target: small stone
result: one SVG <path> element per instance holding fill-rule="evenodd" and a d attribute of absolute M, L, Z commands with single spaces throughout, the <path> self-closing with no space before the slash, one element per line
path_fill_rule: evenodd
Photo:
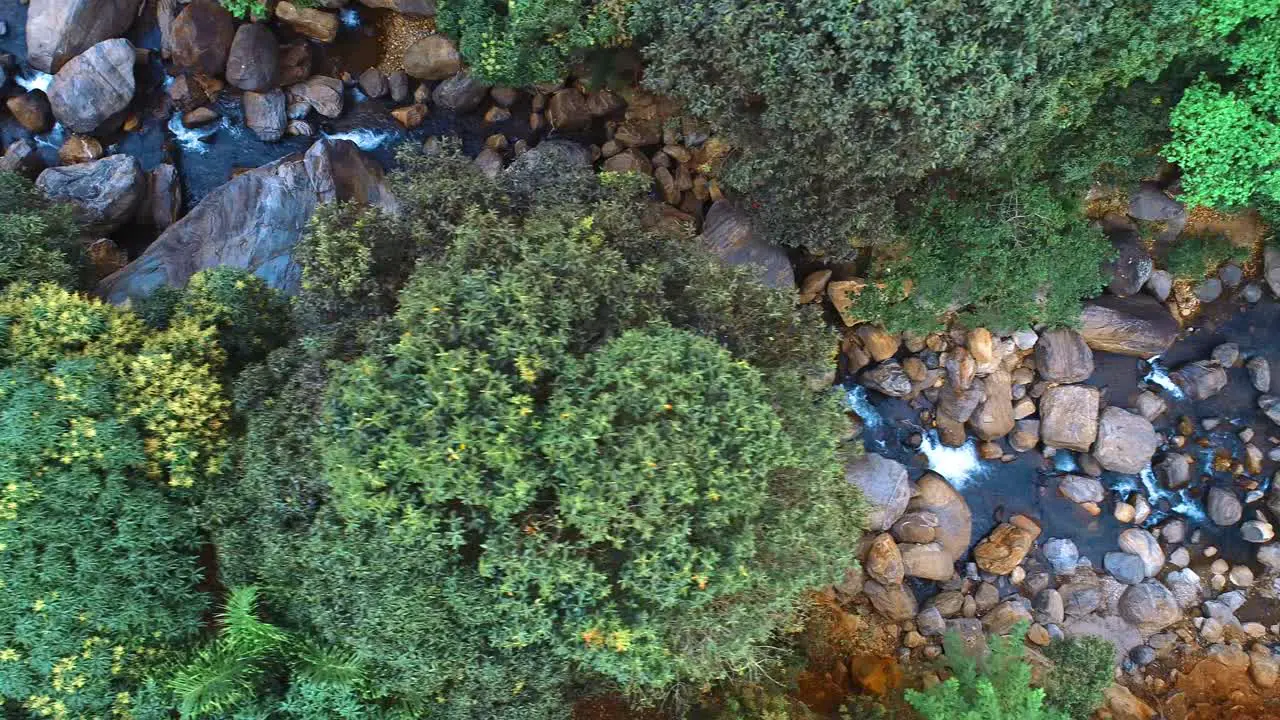
<path fill-rule="evenodd" d="M 1243 588 L 1250 587 L 1254 584 L 1254 575 L 1252 570 L 1248 566 L 1238 565 L 1230 569 L 1228 577 L 1231 582 L 1234 586 Z"/>
<path fill-rule="evenodd" d="M 362 91 L 370 98 L 377 99 L 389 94 L 390 88 L 388 77 L 377 67 L 371 67 L 362 72 L 358 79 L 358 83 Z"/>
<path fill-rule="evenodd" d="M 1258 544 L 1270 542 L 1275 536 L 1274 527 L 1269 523 L 1258 520 L 1250 520 L 1243 523 L 1241 527 L 1241 533 L 1244 540 L 1248 542 Z"/>
<path fill-rule="evenodd" d="M 182 116 L 182 122 L 185 127 L 190 128 L 200 127 L 211 123 L 218 120 L 220 116 L 217 112 L 210 108 L 206 107 L 198 107 L 186 113 Z"/>
<path fill-rule="evenodd" d="M 1172 552 L 1169 556 L 1169 561 L 1173 564 L 1181 568 L 1187 567 L 1190 563 L 1190 554 L 1185 547 L 1179 547 Z"/>
<path fill-rule="evenodd" d="M 426 119 L 429 113 L 428 109 L 425 105 L 419 104 L 415 104 L 394 109 L 390 113 L 405 129 L 413 129 L 421 126 Z"/>
<path fill-rule="evenodd" d="M 1210 567 L 1210 572 L 1217 574 L 1226 574 L 1230 568 L 1229 563 L 1224 559 L 1220 558 L 1213 561 Z M 1206 557 L 1210 557 L 1207 554 Z"/>
<path fill-rule="evenodd" d="M 1038 623 L 1031 625 L 1026 636 L 1027 640 L 1038 646 L 1044 647 L 1049 645 L 1051 641 L 1050 635 L 1047 629 L 1042 625 Z"/>
<path fill-rule="evenodd" d="M 1222 295 L 1223 289 L 1223 284 L 1218 278 L 1210 278 L 1200 283 L 1196 288 L 1194 292 L 1197 299 L 1203 303 L 1209 303 L 1215 301 Z"/>
<path fill-rule="evenodd" d="M 1240 348 L 1238 344 L 1232 343 L 1225 343 L 1216 347 L 1211 354 L 1211 359 L 1215 361 L 1224 368 L 1231 368 L 1235 366 L 1240 359 Z"/>
<path fill-rule="evenodd" d="M 1135 508 L 1127 502 L 1117 502 L 1113 514 L 1116 520 L 1122 523 L 1127 524 L 1133 523 L 1136 513 Z"/>

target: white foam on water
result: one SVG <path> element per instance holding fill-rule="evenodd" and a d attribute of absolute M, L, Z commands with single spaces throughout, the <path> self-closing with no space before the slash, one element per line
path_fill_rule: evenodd
<path fill-rule="evenodd" d="M 1155 508 L 1161 500 L 1167 502 L 1172 513 L 1194 522 L 1204 521 L 1207 517 L 1206 512 L 1199 502 L 1190 495 L 1187 490 L 1173 491 L 1162 486 L 1158 481 L 1149 463 L 1141 472 L 1137 479 L 1129 477 L 1121 478 L 1112 485 L 1112 489 L 1123 496 L 1140 491 L 1144 492 L 1150 504 Z M 1153 513 L 1152 518 L 1158 520 L 1159 513 Z"/>
<path fill-rule="evenodd" d="M 66 132 L 66 128 L 60 123 L 56 123 L 51 130 L 43 134 L 33 138 L 36 144 L 45 146 L 56 150 L 61 148 L 65 140 Z"/>
<path fill-rule="evenodd" d="M 854 385 L 846 391 L 846 402 L 849 408 L 858 415 L 866 428 L 877 428 L 883 425 L 883 418 L 871 403 L 866 390 L 862 385 Z"/>
<path fill-rule="evenodd" d="M 398 134 L 390 131 L 377 131 L 364 128 L 334 134 L 320 133 L 323 137 L 329 140 L 349 140 L 365 151 L 370 151 L 399 138 Z"/>
<path fill-rule="evenodd" d="M 53 75 L 37 71 L 31 71 L 18 75 L 15 79 L 16 83 L 28 92 L 36 90 L 47 91 L 53 80 Z"/>
<path fill-rule="evenodd" d="M 986 472 L 978 453 L 975 440 L 971 438 L 961 447 L 949 447 L 940 442 L 936 431 L 931 430 L 923 435 L 920 452 L 926 456 L 931 470 L 949 481 L 952 486 L 958 490 L 962 490 L 972 481 Z"/>
<path fill-rule="evenodd" d="M 1177 386 L 1168 375 L 1167 371 L 1159 361 L 1159 355 L 1149 359 L 1148 362 L 1151 367 L 1150 372 L 1144 377 L 1144 381 L 1150 383 L 1157 385 L 1175 399 L 1182 400 L 1185 396 L 1182 389 Z"/>
<path fill-rule="evenodd" d="M 339 19 L 343 26 L 354 29 L 360 27 L 361 23 L 361 18 L 359 12 L 354 8 L 349 7 L 342 9 L 339 13 Z"/>
<path fill-rule="evenodd" d="M 204 142 L 203 139 L 216 133 L 220 127 L 224 127 L 228 124 L 225 117 L 218 123 L 210 123 L 201 127 L 189 128 L 184 125 L 180 113 L 173 113 L 167 125 L 168 130 L 173 134 L 178 144 L 185 150 L 202 154 L 208 153 L 211 147 L 209 143 Z"/>

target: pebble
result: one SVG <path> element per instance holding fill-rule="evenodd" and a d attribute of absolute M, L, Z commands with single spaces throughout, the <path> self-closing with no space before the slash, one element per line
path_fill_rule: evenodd
<path fill-rule="evenodd" d="M 1009 578 L 1011 583 L 1015 585 L 1020 585 L 1026 577 L 1026 571 L 1020 566 L 1018 566 L 1010 573 Z"/>
<path fill-rule="evenodd" d="M 1034 644 L 1042 647 L 1050 644 L 1051 640 L 1050 634 L 1046 627 L 1038 623 L 1031 626 L 1026 635 L 1026 639 Z"/>
<path fill-rule="evenodd" d="M 1246 635 L 1253 638 L 1261 638 L 1267 634 L 1267 629 L 1263 624 L 1256 622 L 1248 622 L 1242 624 L 1241 628 Z"/>
<path fill-rule="evenodd" d="M 1187 567 L 1190 563 L 1190 554 L 1185 547 L 1179 547 L 1170 554 L 1169 559 L 1171 563 L 1181 568 Z"/>
<path fill-rule="evenodd" d="M 1239 565 L 1232 568 L 1229 574 L 1229 578 L 1234 586 L 1241 587 L 1249 587 L 1253 585 L 1254 581 L 1254 572 L 1247 566 Z"/>
<path fill-rule="evenodd" d="M 1198 300 L 1203 303 L 1209 303 L 1215 301 L 1222 295 L 1223 287 L 1221 280 L 1214 278 L 1209 278 L 1195 288 L 1195 294 Z"/>
<path fill-rule="evenodd" d="M 1210 581 L 1211 587 L 1216 591 L 1222 591 L 1227 586 L 1227 578 L 1223 575 L 1213 575 Z"/>
<path fill-rule="evenodd" d="M 1133 506 L 1126 502 L 1121 501 L 1116 504 L 1113 514 L 1116 520 L 1126 524 L 1134 522 L 1136 514 L 1136 510 Z"/>
<path fill-rule="evenodd" d="M 1230 567 L 1229 563 L 1225 559 L 1219 558 L 1210 565 L 1210 572 L 1214 574 L 1225 574 L 1229 571 Z"/>
<path fill-rule="evenodd" d="M 1241 291 L 1241 296 L 1246 303 L 1253 304 L 1259 302 L 1263 295 L 1263 291 L 1260 285 L 1256 283 L 1250 283 Z"/>
<path fill-rule="evenodd" d="M 1203 556 L 1207 558 L 1212 558 L 1216 556 L 1219 550 L 1214 546 L 1206 546 L 1202 552 Z M 1196 543 L 1199 542 L 1200 532 L 1198 529 L 1192 536 L 1192 543 Z"/>

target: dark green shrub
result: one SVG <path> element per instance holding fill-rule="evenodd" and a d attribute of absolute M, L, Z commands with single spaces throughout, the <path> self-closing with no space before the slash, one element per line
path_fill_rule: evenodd
<path fill-rule="evenodd" d="M 723 174 L 730 187 L 750 195 L 766 230 L 775 240 L 839 256 L 848 255 L 854 247 L 893 236 L 894 200 L 933 173 L 955 169 L 976 177 L 1002 172 L 1011 155 L 1038 153 L 1059 132 L 1085 123 L 1097 97 L 1106 89 L 1158 73 L 1188 43 L 1196 4 L 1188 0 L 1123 1 L 1100 8 L 1092 2 L 1041 3 L 1030 0 L 968 0 L 952 3 L 875 0 L 855 3 L 829 0 L 777 1 L 733 0 L 687 3 L 674 0 L 637 0 L 635 35 L 654 38 L 645 48 L 647 85 L 682 101 L 688 110 L 712 122 L 740 150 Z"/>
<path fill-rule="evenodd" d="M 1175 278 L 1192 281 L 1198 281 L 1215 272 L 1224 264 L 1230 261 L 1243 262 L 1250 258 L 1250 248 L 1236 246 L 1227 238 L 1219 235 L 1193 234 L 1176 240 L 1169 252 L 1166 263 L 1167 269 Z"/>
<path fill-rule="evenodd" d="M 12 173 L 0 173 L 0 291 L 17 281 L 38 284 L 48 282 L 70 287 L 80 284 L 84 250 L 78 238 L 78 228 L 73 219 L 68 205 L 48 203 L 29 180 Z"/>
<path fill-rule="evenodd" d="M 1084 636 L 1053 643 L 1044 652 L 1054 664 L 1052 672 L 1047 679 L 1045 700 L 1046 704 L 1061 711 L 1074 720 L 1088 720 L 1103 702 L 1103 691 L 1113 683 L 1115 670 L 1115 646 L 1109 641 L 1095 636 Z"/>
<path fill-rule="evenodd" d="M 835 578 L 850 559 L 847 538 L 858 531 L 859 503 L 841 478 L 836 453 L 843 417 L 805 388 L 801 372 L 830 352 L 830 337 L 815 316 L 796 314 L 793 298 L 723 268 L 692 241 L 642 226 L 635 200 L 601 188 L 561 185 L 542 197 L 479 182 L 470 167 L 459 165 L 460 178 L 403 176 L 401 240 L 421 259 L 394 316 L 357 333 L 333 325 L 243 374 L 238 395 L 249 419 L 238 478 L 208 503 L 229 581 L 267 586 L 284 624 L 366 658 L 372 684 L 388 699 L 431 705 L 433 717 L 562 717 L 568 710 L 562 692 L 580 677 L 651 693 L 715 679 L 758 661 L 763 642 L 791 617 L 802 591 Z M 492 202 L 455 214 L 437 194 L 461 183 Z M 396 266 L 384 277 L 349 265 L 361 288 L 398 288 Z M 378 241 L 362 229 L 338 240 L 376 249 Z"/>
<path fill-rule="evenodd" d="M 929 332 L 940 328 L 953 311 L 966 326 L 1013 330 L 1038 324 L 1071 325 L 1078 321 L 1082 299 L 1098 295 L 1104 284 L 1100 267 L 1112 251 L 1100 231 L 1086 223 L 1074 198 L 1058 196 L 1042 185 L 984 197 L 953 197 L 939 190 L 921 209 L 918 220 L 905 229 L 906 243 L 898 256 L 880 264 L 872 272 L 868 287 L 853 297 L 852 316 L 881 322 L 892 331 Z"/>
<path fill-rule="evenodd" d="M 536 83 L 562 81 L 566 74 L 566 66 L 591 51 L 617 46 L 628 40 L 625 30 L 627 0 L 536 0 L 498 5 L 488 0 L 439 0 L 436 18 L 440 31 L 458 40 L 459 50 L 469 67 L 489 82 L 516 87 Z"/>
<path fill-rule="evenodd" d="M 222 358 L 213 329 L 183 318 L 163 333 L 150 330 L 132 314 L 45 284 L 36 290 L 16 285 L 0 296 L 0 585 L 0 691 L 7 717 L 129 716 L 145 676 L 196 634 L 204 602 L 194 588 L 200 577 L 196 555 L 199 537 L 184 486 L 203 485 L 221 466 L 226 407 L 218 380 Z"/>
<path fill-rule="evenodd" d="M 1025 661 L 1023 640 L 1026 630 L 1025 622 L 1006 638 L 994 637 L 990 638 L 991 652 L 987 657 L 973 657 L 957 634 L 949 634 L 944 640 L 945 654 L 944 658 L 951 675 L 947 680 L 924 691 L 906 690 L 906 701 L 927 720 L 1065 720 L 1065 715 L 1044 706 L 1045 691 L 1031 686 L 1031 665 Z"/>

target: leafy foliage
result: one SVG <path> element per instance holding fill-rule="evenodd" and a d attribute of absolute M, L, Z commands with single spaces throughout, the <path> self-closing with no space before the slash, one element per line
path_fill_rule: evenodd
<path fill-rule="evenodd" d="M 1246 247 L 1238 247 L 1225 237 L 1219 235 L 1203 234 L 1189 234 L 1178 239 L 1170 250 L 1166 263 L 1168 269 L 1176 278 L 1197 281 L 1215 272 L 1224 264 L 1230 261 L 1243 262 L 1249 258 L 1250 249 Z"/>
<path fill-rule="evenodd" d="M 70 206 L 48 202 L 28 180 L 14 173 L 0 172 L 0 291 L 17 281 L 34 284 L 51 283 L 72 287 L 79 283 L 83 251 L 78 239 L 77 228 L 70 211 Z"/>
<path fill-rule="evenodd" d="M 641 224 L 635 199 L 600 186 L 563 185 L 535 196 L 485 180 L 447 154 L 423 159 L 398 181 L 406 211 L 388 222 L 419 266 L 403 290 L 400 265 L 379 263 L 381 241 L 348 215 L 313 231 L 312 247 L 370 247 L 371 269 L 335 262 L 342 253 L 317 252 L 322 267 L 304 266 L 304 279 L 358 277 L 357 283 L 314 282 L 322 309 L 398 289 L 397 314 L 354 333 L 338 322 L 244 374 L 239 387 L 250 420 L 237 483 L 211 500 L 210 510 L 232 582 L 256 582 L 270 588 L 289 624 L 367 659 L 372 684 L 387 698 L 431 704 L 433 717 L 562 717 L 562 690 L 583 673 L 641 691 L 661 691 L 681 682 L 710 680 L 757 662 L 771 633 L 791 617 L 802 591 L 839 575 L 860 515 L 857 499 L 840 477 L 836 453 L 843 418 L 833 404 L 815 401 L 800 373 L 830 357 L 831 340 L 814 316 L 797 314 L 793 299 L 723 267 L 691 241 Z M 469 210 L 453 205 L 459 186 L 478 201 Z M 448 169 L 421 177 L 423 167 Z"/>
<path fill-rule="evenodd" d="M 219 0 L 223 7 L 225 8 L 234 16 L 241 19 L 247 19 L 255 17 L 266 17 L 266 4 L 261 0 Z"/>
<path fill-rule="evenodd" d="M 459 40 L 459 50 L 469 67 L 489 82 L 512 86 L 561 81 L 565 78 L 567 64 L 580 58 L 589 51 L 616 46 L 628 40 L 625 29 L 627 0 L 524 0 L 499 6 L 489 0 L 443 0 L 437 3 L 437 21 L 439 30 Z"/>
<path fill-rule="evenodd" d="M 199 578 L 195 554 L 198 537 L 182 488 L 202 482 L 219 469 L 225 404 L 216 378 L 222 356 L 211 329 L 182 318 L 167 332 L 150 331 L 133 315 L 47 284 L 35 290 L 18 285 L 0 297 L 0 553 L 0 696 L 35 717 L 130 716 L 133 689 L 164 654 L 194 637 L 203 603 L 194 588 Z"/>
<path fill-rule="evenodd" d="M 1026 627 L 1024 622 L 1007 638 L 990 638 L 991 650 L 990 656 L 978 658 L 969 653 L 958 635 L 950 634 L 944 639 L 945 659 L 952 676 L 945 681 L 924 691 L 907 690 L 905 695 L 908 703 L 927 720 L 1065 720 L 1065 715 L 1044 707 L 1045 691 L 1031 686 L 1031 667 L 1023 658 Z"/>
<path fill-rule="evenodd" d="M 1054 663 L 1054 669 L 1047 679 L 1045 701 L 1048 706 L 1058 709 L 1074 720 L 1088 720 L 1103 701 L 1103 691 L 1113 683 L 1115 666 L 1115 646 L 1109 641 L 1095 636 L 1081 636 L 1053 643 L 1046 648 L 1045 653 Z"/>
<path fill-rule="evenodd" d="M 899 256 L 879 265 L 867 288 L 852 297 L 851 315 L 881 322 L 891 331 L 927 332 L 939 329 L 948 313 L 957 310 L 960 321 L 969 326 L 1013 330 L 1038 324 L 1071 325 L 1078 319 L 1082 299 L 1096 295 L 1104 286 L 1101 267 L 1112 251 L 1100 232 L 1086 224 L 1075 202 L 1042 186 L 1007 191 L 996 198 L 951 196 L 938 191 L 921 210 L 920 219 L 906 230 L 907 244 Z"/>
<path fill-rule="evenodd" d="M 751 195 L 766 230 L 777 240 L 838 256 L 893 235 L 894 200 L 937 171 L 958 169 L 976 177 L 1002 170 L 1011 156 L 1038 152 L 1062 130 L 1083 125 L 1103 90 L 1143 77 L 1151 79 L 1191 41 L 1192 0 L 1124 1 L 1102 7 L 1090 2 L 1043 3 L 1036 0 L 970 0 L 948 3 L 877 0 L 856 3 L 828 0 L 779 1 L 733 0 L 687 3 L 670 0 L 637 0 L 635 34 L 654 38 L 645 49 L 647 84 L 682 101 L 690 111 L 711 121 L 740 151 L 723 173 L 730 187 Z"/>
<path fill-rule="evenodd" d="M 1203 4 L 1197 20 L 1223 65 L 1220 72 L 1206 72 L 1184 95 L 1171 116 L 1172 141 L 1165 147 L 1165 156 L 1182 167 L 1186 202 L 1224 208 L 1243 206 L 1255 200 L 1273 202 L 1280 198 L 1280 162 L 1276 148 L 1280 133 L 1280 67 L 1273 50 L 1280 37 L 1280 4 L 1272 0 L 1246 4 L 1231 0 L 1211 0 Z"/>

